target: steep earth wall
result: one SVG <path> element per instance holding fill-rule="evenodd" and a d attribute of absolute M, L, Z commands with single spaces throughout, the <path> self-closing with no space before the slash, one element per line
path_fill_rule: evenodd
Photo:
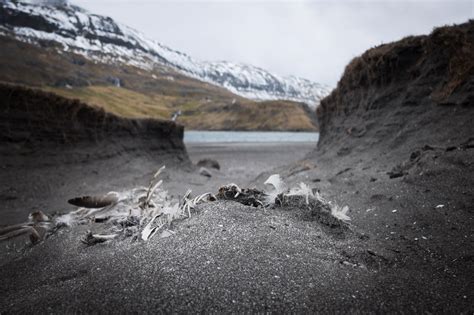
<path fill-rule="evenodd" d="M 157 156 L 172 155 L 184 161 L 188 159 L 183 142 L 183 127 L 172 122 L 149 119 L 130 119 L 119 117 L 75 100 L 67 99 L 54 94 L 11 85 L 0 85 L 0 142 L 3 148 L 13 155 L 20 150 L 25 156 L 29 152 L 35 152 L 40 155 L 49 152 L 49 156 L 54 155 L 69 157 L 71 162 L 83 159 L 105 158 L 129 152 L 134 152 L 138 154 L 152 154 Z"/>
<path fill-rule="evenodd" d="M 396 42 L 382 45 L 368 50 L 348 64 L 343 75 L 336 88 L 328 97 L 323 100 L 317 112 L 321 131 L 319 146 L 319 152 L 341 156 L 354 152 L 361 153 L 368 150 L 391 155 L 395 154 L 402 155 L 424 146 L 457 147 L 472 143 L 474 135 L 474 125 L 472 121 L 474 114 L 474 22 L 470 21 L 460 25 L 437 28 L 428 36 L 408 37 Z"/>

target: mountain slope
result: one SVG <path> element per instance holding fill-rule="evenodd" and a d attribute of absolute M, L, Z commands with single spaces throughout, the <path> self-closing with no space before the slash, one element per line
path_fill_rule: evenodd
<path fill-rule="evenodd" d="M 11 37 L 0 36 L 0 81 L 32 87 L 52 92 L 71 99 L 78 99 L 88 104 L 103 108 L 109 112 L 123 117 L 169 119 L 173 113 L 180 110 L 182 114 L 177 120 L 188 129 L 225 130 L 317 130 L 314 111 L 310 110 L 305 104 L 288 101 L 270 101 L 256 102 L 238 96 L 222 88 L 183 75 L 169 68 L 146 70 L 132 66 L 95 62 L 72 52 L 59 52 L 54 48 L 43 47 L 21 42 Z"/>
<path fill-rule="evenodd" d="M 14 36 L 20 40 L 38 45 L 56 45 L 58 49 L 70 51 L 83 55 L 89 59 L 110 63 L 124 63 L 148 70 L 156 68 L 170 67 L 188 76 L 223 87 L 234 93 L 247 98 L 259 100 L 274 100 L 281 99 L 307 103 L 312 107 L 316 107 L 321 99 L 328 94 L 328 88 L 324 86 L 305 79 L 294 77 L 279 77 L 259 68 L 248 65 L 226 62 L 203 62 L 195 60 L 187 55 L 169 48 L 155 41 L 149 39 L 139 32 L 124 25 L 117 23 L 110 18 L 92 14 L 76 6 L 64 4 L 60 5 L 35 5 L 17 2 L 5 2 L 0 4 L 0 15 L 1 33 Z"/>

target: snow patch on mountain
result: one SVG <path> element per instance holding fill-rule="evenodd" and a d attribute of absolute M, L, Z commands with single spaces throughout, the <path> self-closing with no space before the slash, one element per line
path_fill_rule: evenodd
<path fill-rule="evenodd" d="M 64 50 L 80 54 L 90 59 L 110 63 L 120 62 L 146 69 L 151 69 L 158 65 L 164 65 L 172 68 L 188 76 L 223 87 L 238 95 L 251 99 L 262 100 L 275 100 L 280 99 L 304 102 L 313 107 L 317 106 L 320 100 L 330 92 L 328 87 L 305 79 L 292 76 L 283 77 L 272 74 L 263 69 L 249 65 L 224 61 L 220 62 L 206 62 L 196 60 L 185 54 L 167 47 L 154 40 L 149 39 L 140 32 L 129 27 L 116 22 L 108 17 L 92 14 L 83 9 L 60 0 L 35 0 L 26 2 L 0 1 L 0 14 L 2 25 L 0 32 L 4 34 L 12 33 L 17 39 L 34 44 L 49 42 L 59 43 Z"/>

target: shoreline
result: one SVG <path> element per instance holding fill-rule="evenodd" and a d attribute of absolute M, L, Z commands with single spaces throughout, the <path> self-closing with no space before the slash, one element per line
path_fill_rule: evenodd
<path fill-rule="evenodd" d="M 288 141 L 266 142 L 252 142 L 247 142 L 184 142 L 187 148 L 190 147 L 200 147 L 207 146 L 211 147 L 240 146 L 251 146 L 249 147 L 258 146 L 299 146 L 304 147 L 309 146 L 313 146 L 313 149 L 317 144 L 317 142 L 303 141 Z"/>
<path fill-rule="evenodd" d="M 303 132 L 281 131 L 211 131 L 185 130 L 183 141 L 186 143 L 251 143 L 281 143 L 317 142 L 319 138 L 319 132 Z"/>

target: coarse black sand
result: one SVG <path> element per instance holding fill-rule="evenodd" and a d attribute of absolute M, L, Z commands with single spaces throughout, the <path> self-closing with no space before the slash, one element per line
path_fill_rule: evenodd
<path fill-rule="evenodd" d="M 302 181 L 319 188 L 325 196 L 351 208 L 349 215 L 353 221 L 353 232 L 338 234 L 316 222 L 306 220 L 296 211 L 252 208 L 228 200 L 200 205 L 192 218 L 178 223 L 174 226 L 175 235 L 165 238 L 156 237 L 147 242 L 114 241 L 89 247 L 79 241 L 89 226 L 62 230 L 42 243 L 19 253 L 2 243 L 1 312 L 143 312 L 156 311 L 177 312 L 288 311 L 357 312 L 389 311 L 430 312 L 467 312 L 472 309 L 471 293 L 473 288 L 470 276 L 472 269 L 472 236 L 468 222 L 463 222 L 463 209 L 452 209 L 445 199 L 425 198 L 418 200 L 415 194 L 407 193 L 412 199 L 398 195 L 404 188 L 397 189 L 400 179 L 394 188 L 392 179 L 375 171 L 371 176 L 362 176 L 349 169 L 332 179 L 339 168 L 325 172 L 307 161 L 294 163 L 292 167 L 281 167 L 282 163 L 291 164 L 293 158 L 301 159 L 315 145 L 279 143 L 271 145 L 236 144 L 232 145 L 199 145 L 187 146 L 193 163 L 204 157 L 216 158 L 221 165 L 221 171 L 212 171 L 214 175 L 209 179 L 198 174 L 197 169 L 184 171 L 173 165 L 165 173 L 165 188 L 178 193 L 194 186 L 195 191 L 214 191 L 234 178 L 241 187 L 248 186 L 253 174 L 279 167 L 295 174 L 281 173 L 290 183 Z M 73 206 L 47 199 L 42 203 L 57 209 L 72 210 Z M 76 187 L 74 191 L 64 190 L 68 198 L 83 187 L 102 187 L 112 180 L 108 176 L 103 183 Z M 148 172 L 153 163 L 137 160 L 133 170 Z M 92 173 L 87 179 L 96 178 L 99 182 L 105 179 Z M 439 226 L 447 221 L 451 222 L 449 226 Z M 436 208 L 436 204 L 445 204 L 443 208 Z M 346 184 L 348 180 L 355 181 L 354 185 Z M 276 153 L 280 159 L 271 159 Z"/>

